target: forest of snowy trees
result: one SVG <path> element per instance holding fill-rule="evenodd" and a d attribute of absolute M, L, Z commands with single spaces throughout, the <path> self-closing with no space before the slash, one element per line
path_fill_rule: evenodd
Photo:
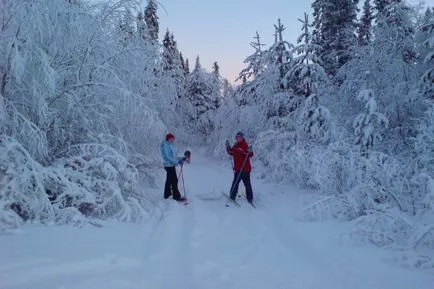
<path fill-rule="evenodd" d="M 211 74 L 202 68 L 198 57 L 191 73 L 188 59 L 184 59 L 178 50 L 174 35 L 168 31 L 160 42 L 159 35 L 158 4 L 151 0 L 143 11 L 135 12 L 140 5 L 140 1 L 107 1 L 97 4 L 79 0 L 54 1 L 48 6 L 44 0 L 23 1 L 1 0 L 0 5 L 0 84 L 0 228 L 13 227 L 25 221 L 83 224 L 87 218 L 113 218 L 127 221 L 142 220 L 150 204 L 146 194 L 137 184 L 153 186 L 160 167 L 158 144 L 173 124 L 195 122 L 210 109 L 216 109 L 220 102 L 220 77 L 217 62 Z M 204 121 L 203 130 L 209 130 L 212 125 Z M 178 118 L 175 111 L 182 111 L 183 119 Z"/>
<path fill-rule="evenodd" d="M 262 44 L 259 35 L 255 35 L 252 45 L 254 52 L 245 59 L 246 67 L 240 74 L 241 84 L 218 112 L 215 122 L 219 129 L 213 132 L 213 142 L 233 134 L 238 128 L 244 130 L 254 143 L 257 155 L 255 164 L 264 178 L 295 183 L 302 187 L 321 192 L 322 199 L 306 209 L 300 219 L 312 221 L 332 218 L 355 222 L 355 229 L 344 238 L 353 241 L 370 242 L 382 247 L 405 248 L 434 248 L 434 79 L 434 8 L 421 11 L 400 0 L 374 1 L 365 0 L 362 11 L 358 10 L 358 1 L 312 0 L 313 16 L 305 15 L 299 19 L 301 32 L 296 44 L 285 41 L 284 32 L 285 28 L 279 20 L 275 23 L 275 43 L 266 49 Z M 214 152 L 218 154 L 222 151 L 218 147 Z M 232 123 L 238 123 L 241 127 L 234 127 Z"/>
<path fill-rule="evenodd" d="M 176 127 L 181 138 L 193 135 L 203 140 L 215 158 L 224 155 L 223 141 L 242 129 L 256 150 L 255 170 L 267 180 L 290 182 L 317 192 L 321 199 L 307 208 L 300 218 L 307 221 L 325 220 L 330 218 L 354 222 L 354 231 L 343 237 L 352 241 L 370 242 L 382 247 L 403 248 L 434 248 L 434 61 L 434 9 L 419 10 L 400 0 L 365 0 L 360 12 L 357 0 L 312 0 L 313 15 L 300 15 L 300 36 L 295 44 L 285 39 L 285 25 L 278 19 L 270 25 L 270 35 L 274 32 L 275 40 L 271 46 L 264 45 L 258 32 L 252 39 L 252 54 L 245 59 L 246 67 L 240 72 L 236 88 L 221 76 L 218 62 L 208 68 L 202 67 L 199 56 L 192 62 L 178 50 L 176 38 L 169 30 L 159 39 L 158 1 L 149 0 L 144 10 L 140 8 L 140 1 L 126 0 L 95 4 L 82 0 L 57 0 L 47 5 L 45 0 L 20 1 L 0 0 L 0 229 L 14 227 L 25 222 L 34 222 L 81 225 L 91 219 L 142 220 L 152 204 L 141 185 L 154 186 L 160 164 L 158 145 L 164 133 Z"/>

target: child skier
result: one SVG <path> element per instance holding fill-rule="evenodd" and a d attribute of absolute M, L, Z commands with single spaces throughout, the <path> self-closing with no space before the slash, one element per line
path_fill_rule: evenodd
<path fill-rule="evenodd" d="M 164 198 L 167 199 L 172 195 L 174 200 L 179 201 L 185 201 L 185 198 L 181 196 L 181 194 L 178 188 L 178 179 L 176 171 L 176 165 L 181 165 L 182 166 L 187 159 L 186 157 L 181 158 L 176 156 L 174 145 L 175 138 L 173 134 L 167 133 L 165 140 L 161 144 L 161 153 L 163 160 L 163 164 L 165 169 L 167 173 L 166 178 L 164 193 Z"/>
<path fill-rule="evenodd" d="M 230 194 L 230 198 L 234 201 L 238 193 L 239 184 L 241 180 L 242 180 L 246 189 L 246 195 L 248 203 L 252 203 L 253 199 L 253 194 L 250 177 L 251 168 L 251 164 L 250 159 L 254 154 L 252 148 L 248 146 L 246 141 L 242 132 L 237 132 L 235 139 L 236 142 L 232 148 L 230 146 L 229 141 L 226 141 L 226 145 L 227 153 L 233 156 L 234 162 L 234 177 L 231 188 Z"/>

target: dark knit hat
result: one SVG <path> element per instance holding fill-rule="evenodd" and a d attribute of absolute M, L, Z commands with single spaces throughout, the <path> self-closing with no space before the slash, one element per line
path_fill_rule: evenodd
<path fill-rule="evenodd" d="M 244 138 L 244 134 L 240 131 L 236 134 L 236 137 L 240 136 L 240 137 Z"/>
<path fill-rule="evenodd" d="M 168 141 L 170 139 L 175 139 L 175 137 L 172 133 L 168 133 L 166 136 L 166 141 Z"/>

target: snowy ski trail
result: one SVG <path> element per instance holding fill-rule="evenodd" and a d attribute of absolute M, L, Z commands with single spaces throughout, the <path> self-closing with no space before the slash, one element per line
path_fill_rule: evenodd
<path fill-rule="evenodd" d="M 350 224 L 333 222 L 311 223 L 296 221 L 303 204 L 303 198 L 309 198 L 308 193 L 290 187 L 263 183 L 255 179 L 253 172 L 252 179 L 257 209 L 251 208 L 243 197 L 238 200 L 241 206 L 225 207 L 226 201 L 221 192 L 228 192 L 232 176 L 230 167 L 215 164 L 201 157 L 195 156 L 192 164 L 184 166 L 184 173 L 190 204 L 186 206 L 171 200 L 162 200 L 162 190 L 152 190 L 156 199 L 161 198 L 156 213 L 144 224 L 105 223 L 103 228 L 88 227 L 84 228 L 28 226 L 16 232 L 0 236 L 0 289 L 80 289 L 84 288 L 103 289 L 171 289 L 330 289 L 432 289 L 434 285 L 434 276 L 423 272 L 406 270 L 383 261 L 390 253 L 369 247 L 357 247 L 341 246 L 338 235 L 346 230 Z"/>

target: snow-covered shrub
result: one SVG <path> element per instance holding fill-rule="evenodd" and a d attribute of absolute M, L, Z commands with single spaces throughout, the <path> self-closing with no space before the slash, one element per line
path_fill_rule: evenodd
<path fill-rule="evenodd" d="M 430 250 L 434 250 L 434 226 L 432 225 L 424 225 L 426 226 L 421 226 L 417 231 L 414 237 L 414 241 L 413 246 L 415 250 L 424 250 L 428 249 Z"/>
<path fill-rule="evenodd" d="M 255 164 L 262 168 L 262 177 L 271 178 L 278 181 L 284 181 L 282 180 L 291 181 L 287 178 L 292 177 L 286 173 L 294 166 L 294 153 L 291 149 L 295 143 L 295 139 L 296 135 L 294 133 L 276 130 L 268 130 L 258 134 L 254 143 L 255 155 L 255 159 L 254 157 Z"/>
<path fill-rule="evenodd" d="M 137 191 L 138 173 L 135 167 L 130 164 L 125 157 L 115 150 L 110 147 L 100 144 L 84 144 L 70 147 L 68 151 L 55 163 L 54 167 L 63 174 L 70 183 L 68 184 L 71 188 L 66 187 L 64 191 L 59 185 L 54 185 L 50 195 L 52 201 L 60 209 L 66 207 L 74 207 L 84 214 L 92 217 L 103 218 L 114 218 L 125 221 L 141 220 L 145 215 L 145 209 L 140 205 L 140 201 L 143 201 L 143 195 Z M 75 186 L 79 187 L 74 190 L 70 190 Z"/>
<path fill-rule="evenodd" d="M 56 216 L 55 220 L 56 224 L 61 225 L 71 225 L 75 226 L 80 227 L 84 226 L 87 222 L 86 218 L 85 217 L 77 208 L 73 207 L 66 207 L 60 209 L 56 211 Z"/>
<path fill-rule="evenodd" d="M 0 200 L 0 233 L 5 231 L 9 229 L 15 229 L 19 227 L 22 223 L 23 221 L 18 214 L 11 209 L 11 206 L 9 202 Z"/>
<path fill-rule="evenodd" d="M 54 213 L 49 200 L 45 192 L 43 176 L 43 167 L 34 160 L 26 149 L 22 145 L 12 138 L 2 135 L 0 138 L 0 201 L 2 206 L 3 218 L 7 224 L 12 222 L 16 224 L 17 220 L 13 212 L 23 220 L 28 221 L 44 221 L 53 217 Z"/>
<path fill-rule="evenodd" d="M 326 107 L 319 105 L 318 101 L 318 97 L 316 94 L 312 94 L 306 99 L 303 107 L 301 116 L 300 123 L 303 127 L 303 138 L 308 142 L 312 142 L 320 144 L 325 144 L 329 142 L 331 135 L 331 116 L 329 111 Z"/>
<path fill-rule="evenodd" d="M 353 221 L 354 229 L 349 232 L 344 234 L 341 236 L 342 240 L 348 243 L 359 243 L 363 244 L 367 243 L 371 243 L 379 247 L 398 248 L 402 248 L 406 247 L 409 239 L 413 233 L 413 224 L 409 222 L 399 215 L 393 212 L 383 213 L 379 213 L 372 210 L 370 213 Z"/>
<path fill-rule="evenodd" d="M 357 98 L 360 101 L 365 102 L 365 112 L 358 115 L 354 121 L 353 125 L 354 131 L 356 138 L 356 145 L 360 146 L 362 151 L 365 152 L 370 149 L 382 139 L 380 134 L 378 131 L 383 127 L 387 128 L 388 122 L 386 117 L 382 114 L 378 112 L 377 103 L 374 96 L 374 92 L 370 89 L 367 89 L 360 91 L 360 92 Z"/>
<path fill-rule="evenodd" d="M 0 95 L 1 118 L 0 133 L 13 137 L 15 139 L 28 151 L 32 158 L 41 161 L 47 156 L 48 145 L 45 133 L 16 108 L 11 102 L 7 101 Z"/>
<path fill-rule="evenodd" d="M 354 219 L 358 217 L 358 213 L 349 200 L 347 196 L 341 195 L 332 196 L 326 197 L 310 205 L 305 209 L 303 211 L 299 219 L 305 221 L 319 221 L 334 220 L 349 221 Z"/>

